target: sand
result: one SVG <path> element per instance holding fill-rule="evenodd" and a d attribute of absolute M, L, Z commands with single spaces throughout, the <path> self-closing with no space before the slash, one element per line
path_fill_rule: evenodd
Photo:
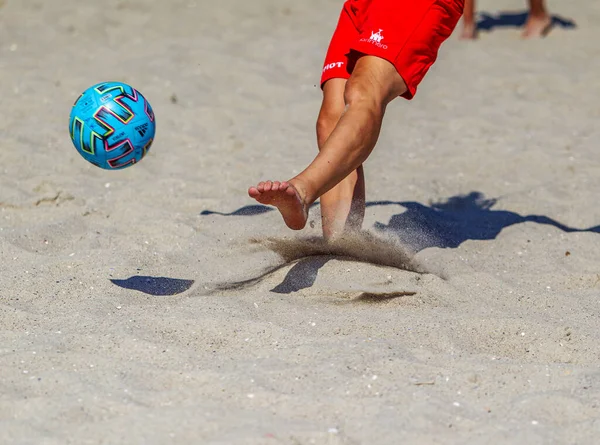
<path fill-rule="evenodd" d="M 320 240 L 319 206 L 311 209 L 311 226 L 299 233 L 286 229 L 276 212 L 257 206 L 245 195 L 248 186 L 262 179 L 286 179 L 300 171 L 315 154 L 314 124 L 321 96 L 318 84 L 324 53 L 342 1 L 138 0 L 2 0 L 0 7 L 0 444 L 596 444 L 600 433 L 600 232 L 599 189 L 600 3 L 592 1 L 549 2 L 553 13 L 577 27 L 557 26 L 545 40 L 522 41 L 515 26 L 495 26 L 515 20 L 501 11 L 523 12 L 525 3 L 517 0 L 480 1 L 486 27 L 476 42 L 462 42 L 452 35 L 413 101 L 390 104 L 379 145 L 366 164 L 368 208 L 363 233 L 329 247 Z M 125 171 L 105 172 L 85 162 L 72 147 L 67 130 L 69 108 L 82 90 L 104 79 L 130 82 L 150 100 L 158 117 L 157 139 L 148 157 Z"/>

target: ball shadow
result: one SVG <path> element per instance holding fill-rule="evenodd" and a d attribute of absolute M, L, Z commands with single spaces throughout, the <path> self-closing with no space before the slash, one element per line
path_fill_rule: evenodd
<path fill-rule="evenodd" d="M 173 296 L 184 292 L 191 288 L 194 283 L 194 280 L 179 279 L 163 277 L 139 276 L 133 276 L 124 280 L 112 279 L 109 281 L 118 286 L 126 289 L 135 290 L 147 294 L 155 296 Z"/>

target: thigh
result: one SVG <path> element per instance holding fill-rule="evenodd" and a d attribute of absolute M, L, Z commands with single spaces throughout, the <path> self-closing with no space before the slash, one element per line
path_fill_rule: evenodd
<path fill-rule="evenodd" d="M 441 44 L 449 37 L 461 16 L 464 4 L 463 0 L 371 0 L 359 37 L 351 46 L 351 49 L 360 53 L 379 57 L 393 64 L 407 86 L 407 91 L 402 95 L 409 100 L 414 96 L 418 85 L 436 59 Z"/>

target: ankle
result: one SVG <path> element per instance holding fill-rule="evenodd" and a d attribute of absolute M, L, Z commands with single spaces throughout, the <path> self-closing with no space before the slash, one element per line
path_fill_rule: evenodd
<path fill-rule="evenodd" d="M 298 196 L 303 204 L 308 208 L 315 200 L 313 197 L 311 200 L 311 196 L 308 192 L 306 185 L 302 179 L 296 177 L 286 181 L 295 189 Z"/>
<path fill-rule="evenodd" d="M 531 19 L 538 20 L 544 20 L 548 18 L 549 18 L 549 16 L 545 9 L 536 9 L 530 11 L 528 19 L 531 20 Z"/>

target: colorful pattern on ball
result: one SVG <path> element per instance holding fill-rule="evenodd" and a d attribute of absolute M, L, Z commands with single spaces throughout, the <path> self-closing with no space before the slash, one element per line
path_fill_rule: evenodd
<path fill-rule="evenodd" d="M 125 168 L 139 162 L 147 153 L 154 139 L 155 133 L 155 116 L 150 105 L 143 95 L 127 84 L 116 82 L 105 82 L 92 86 L 81 94 L 73 106 L 70 117 L 69 128 L 72 141 L 78 151 L 86 160 L 99 167 L 112 170 Z"/>

